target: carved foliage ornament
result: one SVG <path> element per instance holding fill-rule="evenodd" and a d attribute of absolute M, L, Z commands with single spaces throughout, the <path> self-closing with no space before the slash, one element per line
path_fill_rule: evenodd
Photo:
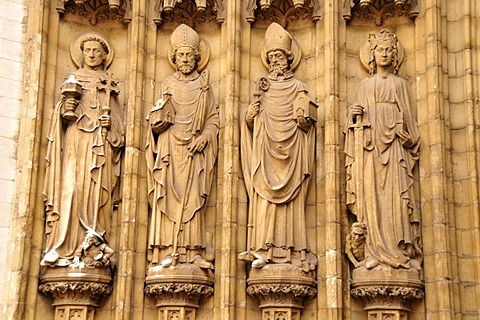
<path fill-rule="evenodd" d="M 209 296 L 213 294 L 214 290 L 212 287 L 205 285 L 199 284 L 177 283 L 165 283 L 163 284 L 151 284 L 146 286 L 145 291 L 146 294 L 157 299 L 157 305 L 183 305 L 198 308 L 198 302 L 200 298 Z"/>
<path fill-rule="evenodd" d="M 248 0 L 246 7 L 246 20 L 251 23 L 255 22 L 257 19 L 279 23 L 282 27 L 286 27 L 289 21 L 312 19 L 314 22 L 320 20 L 322 15 L 321 6 L 321 0 Z"/>
<path fill-rule="evenodd" d="M 391 17 L 408 16 L 412 19 L 414 19 L 419 15 L 418 0 L 344 0 L 343 13 L 342 11 L 343 18 L 347 21 L 351 21 L 353 18 L 358 19 L 364 19 L 373 20 L 377 26 L 381 26 L 385 20 Z"/>
<path fill-rule="evenodd" d="M 403 286 L 392 286 L 384 285 L 386 286 L 377 285 L 373 286 L 360 287 L 351 289 L 352 296 L 358 299 L 362 299 L 365 303 L 366 308 L 372 307 L 377 308 L 381 306 L 389 306 L 398 305 L 402 308 L 409 309 L 409 304 L 415 301 L 423 299 L 424 293 L 422 289 L 413 287 Z"/>
<path fill-rule="evenodd" d="M 132 0 L 57 0 L 56 10 L 61 15 L 68 13 L 81 16 L 87 19 L 92 26 L 96 25 L 99 21 L 110 20 L 122 21 L 124 23 L 128 24 L 132 18 Z"/>
<path fill-rule="evenodd" d="M 56 304 L 70 304 L 74 303 L 83 304 L 85 303 L 90 305 L 97 306 L 100 299 L 111 294 L 112 290 L 111 286 L 107 284 L 81 281 L 63 281 L 59 282 L 52 282 L 40 285 L 39 289 L 43 294 L 52 296 L 54 299 Z"/>
<path fill-rule="evenodd" d="M 206 22 L 215 21 L 219 24 L 223 23 L 225 20 L 225 10 L 223 0 L 155 0 L 155 3 L 153 16 L 153 20 L 158 26 L 166 22 L 174 22 L 187 25 L 193 28 L 195 25 Z"/>
<path fill-rule="evenodd" d="M 251 285 L 247 287 L 247 292 L 250 296 L 258 298 L 260 301 L 260 305 L 275 305 L 279 306 L 284 305 L 296 305 L 300 308 L 302 308 L 302 303 L 304 299 L 309 299 L 313 297 L 317 294 L 317 289 L 311 286 L 294 284 L 263 284 L 259 285 Z"/>

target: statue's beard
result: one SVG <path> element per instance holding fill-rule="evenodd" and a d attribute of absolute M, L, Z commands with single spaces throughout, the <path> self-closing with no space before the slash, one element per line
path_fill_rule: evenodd
<path fill-rule="evenodd" d="M 290 69 L 289 65 L 287 61 L 278 61 L 280 62 L 271 63 L 270 65 L 269 72 L 271 76 L 275 77 L 284 76 L 288 74 L 289 74 Z"/>
<path fill-rule="evenodd" d="M 188 63 L 182 63 L 182 62 L 177 64 L 177 70 L 178 70 L 182 73 L 186 75 L 187 75 L 194 71 L 196 63 L 192 63 L 186 62 Z"/>

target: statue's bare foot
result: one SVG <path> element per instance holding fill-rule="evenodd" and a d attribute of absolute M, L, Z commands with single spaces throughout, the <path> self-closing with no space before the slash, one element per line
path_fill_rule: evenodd
<path fill-rule="evenodd" d="M 371 256 L 370 256 L 365 259 L 365 267 L 368 269 L 372 269 L 376 267 L 380 264 L 379 261 L 375 258 Z"/>
<path fill-rule="evenodd" d="M 267 260 L 262 258 L 257 258 L 259 259 L 255 259 L 252 263 L 252 267 L 255 268 L 262 268 L 267 264 Z"/>
<path fill-rule="evenodd" d="M 55 263 L 59 258 L 58 254 L 53 250 L 52 250 L 45 254 L 43 261 L 47 262 L 48 263 Z"/>
<path fill-rule="evenodd" d="M 164 258 L 161 262 L 162 267 L 166 267 L 175 266 L 177 262 L 178 256 L 176 256 L 173 254 Z"/>
<path fill-rule="evenodd" d="M 206 260 L 202 257 L 198 255 L 196 256 L 195 256 L 192 262 L 195 265 L 203 269 L 214 269 L 214 265 L 210 262 Z"/>
<path fill-rule="evenodd" d="M 419 261 L 415 259 L 411 259 L 410 262 L 412 268 L 419 271 L 421 270 L 421 265 Z"/>
<path fill-rule="evenodd" d="M 238 256 L 239 260 L 244 261 L 251 262 L 253 261 L 253 257 L 250 253 L 249 251 L 243 251 L 245 252 L 241 252 Z"/>

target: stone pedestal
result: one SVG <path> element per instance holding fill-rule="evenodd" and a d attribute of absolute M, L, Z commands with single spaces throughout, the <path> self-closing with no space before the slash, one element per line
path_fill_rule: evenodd
<path fill-rule="evenodd" d="M 174 319 L 185 320 L 193 320 L 196 316 L 196 310 L 199 306 L 199 301 L 202 297 L 206 297 L 213 294 L 213 287 L 214 279 L 213 272 L 209 270 L 200 268 L 192 264 L 182 263 L 175 266 L 165 267 L 157 266 L 149 268 L 147 272 L 145 293 L 157 299 L 156 305 L 159 309 L 158 318 L 160 320 Z"/>
<path fill-rule="evenodd" d="M 314 272 L 305 273 L 300 268 L 287 264 L 268 264 L 262 268 L 258 269 L 253 268 L 250 273 L 248 281 L 248 286 L 247 290 L 248 294 L 258 299 L 261 302 L 259 306 L 262 310 L 262 320 L 273 319 L 295 320 L 300 319 L 301 310 L 303 309 L 303 301 L 315 296 L 317 292 Z"/>
<path fill-rule="evenodd" d="M 423 288 L 424 287 L 417 270 L 411 269 L 394 269 L 390 267 L 380 266 L 370 270 L 363 267 L 353 270 L 351 288 L 351 293 L 353 297 L 363 300 L 365 304 L 365 309 L 368 313 L 368 319 L 383 320 L 407 320 L 411 304 L 414 302 L 422 299 L 424 295 Z"/>
<path fill-rule="evenodd" d="M 55 320 L 68 319 L 90 320 L 94 319 L 95 308 L 99 306 L 101 299 L 109 295 L 112 291 L 111 282 L 112 282 L 111 271 L 109 268 L 83 268 L 61 267 L 44 267 L 40 276 L 40 282 L 39 291 L 46 295 L 52 296 L 54 300 L 53 305 L 55 308 Z"/>

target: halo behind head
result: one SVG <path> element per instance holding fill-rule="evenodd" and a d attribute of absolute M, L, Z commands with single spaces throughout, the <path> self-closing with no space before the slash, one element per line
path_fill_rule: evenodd
<path fill-rule="evenodd" d="M 82 66 L 83 54 L 81 48 L 82 43 L 89 40 L 96 41 L 97 39 L 101 43 L 104 48 L 106 47 L 108 52 L 105 59 L 105 63 L 104 68 L 106 68 L 110 65 L 113 60 L 114 53 L 112 48 L 110 44 L 103 35 L 99 33 L 90 31 L 88 32 L 81 33 L 71 42 L 70 49 L 70 54 L 73 61 L 79 68 Z"/>
<path fill-rule="evenodd" d="M 396 59 L 397 63 L 395 67 L 394 74 L 396 74 L 403 61 L 404 57 L 404 51 L 403 47 L 398 39 L 395 34 L 386 29 L 382 29 L 382 30 L 378 32 L 374 32 L 370 33 L 369 38 L 362 46 L 359 53 L 361 63 L 364 68 L 372 74 L 372 70 L 370 70 L 370 63 L 373 59 L 371 52 L 372 48 L 376 47 L 380 43 L 388 43 L 396 46 L 397 51 L 397 55 Z"/>

